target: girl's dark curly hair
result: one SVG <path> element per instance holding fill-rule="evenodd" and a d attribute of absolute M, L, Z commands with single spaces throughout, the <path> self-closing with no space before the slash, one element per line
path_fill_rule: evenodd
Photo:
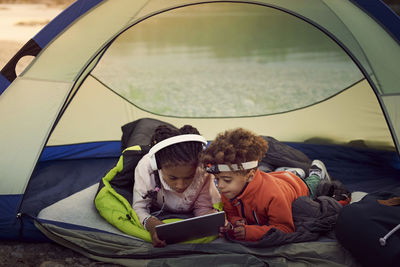
<path fill-rule="evenodd" d="M 157 163 L 158 168 L 162 168 L 163 166 L 187 164 L 192 163 L 197 163 L 201 154 L 203 150 L 203 145 L 201 142 L 193 141 L 184 142 L 171 145 L 164 148 L 157 152 L 156 152 L 155 156 Z M 151 145 L 153 146 L 159 142 L 168 138 L 179 135 L 188 134 L 200 134 L 197 129 L 189 125 L 185 125 L 179 129 L 173 128 L 166 125 L 162 125 L 157 127 L 151 139 Z"/>
<path fill-rule="evenodd" d="M 202 156 L 202 161 L 205 165 L 210 164 L 237 164 L 250 161 L 260 161 L 267 151 L 268 149 L 268 143 L 262 137 L 242 128 L 236 128 L 238 129 L 228 130 L 222 133 L 218 134 L 215 140 L 211 142 L 211 143 Z"/>

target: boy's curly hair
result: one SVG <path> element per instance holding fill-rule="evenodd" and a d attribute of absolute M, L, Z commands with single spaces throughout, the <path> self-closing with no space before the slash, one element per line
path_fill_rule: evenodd
<path fill-rule="evenodd" d="M 242 128 L 236 128 L 238 129 L 228 130 L 222 133 L 218 134 L 215 140 L 211 142 L 211 143 L 202 156 L 202 161 L 205 165 L 210 164 L 237 164 L 250 161 L 260 161 L 268 150 L 268 143 L 262 137 Z"/>

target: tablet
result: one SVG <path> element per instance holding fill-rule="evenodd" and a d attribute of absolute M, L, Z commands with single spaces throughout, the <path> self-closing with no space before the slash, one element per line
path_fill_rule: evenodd
<path fill-rule="evenodd" d="M 157 225 L 155 229 L 160 240 L 165 240 L 169 244 L 190 240 L 203 237 L 217 235 L 219 231 L 219 227 L 224 226 L 225 220 L 225 211 L 214 213 L 195 217 L 175 222 L 165 224 Z"/>

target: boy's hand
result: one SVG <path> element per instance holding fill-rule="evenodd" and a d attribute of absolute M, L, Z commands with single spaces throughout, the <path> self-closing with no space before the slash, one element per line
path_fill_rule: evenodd
<path fill-rule="evenodd" d="M 235 222 L 235 226 L 232 232 L 232 234 L 236 240 L 237 239 L 240 240 L 244 240 L 245 238 L 245 227 L 246 221 L 243 219 L 242 219 Z"/>
<path fill-rule="evenodd" d="M 164 240 L 160 240 L 158 236 L 155 228 L 157 225 L 164 224 L 163 222 L 154 217 L 150 217 L 147 221 L 146 223 L 146 227 L 150 233 L 152 240 L 153 246 L 156 247 L 165 247 L 166 245 L 166 241 Z"/>
<path fill-rule="evenodd" d="M 238 226 L 233 229 L 233 234 L 234 238 L 240 240 L 244 240 L 245 238 L 245 227 L 244 225 L 242 226 Z"/>
<path fill-rule="evenodd" d="M 246 224 L 246 220 L 244 219 L 239 219 L 241 220 L 237 220 L 235 223 L 235 226 L 244 226 Z"/>
<path fill-rule="evenodd" d="M 219 237 L 224 237 L 225 233 L 233 229 L 233 225 L 227 220 L 225 220 L 225 225 L 219 228 Z"/>
<path fill-rule="evenodd" d="M 246 221 L 243 219 L 242 219 L 235 222 L 235 225 L 233 225 L 229 222 L 227 221 L 225 222 L 225 226 L 221 227 L 220 226 L 220 231 L 219 235 L 220 237 L 224 237 L 224 234 L 228 232 L 232 236 L 236 239 L 240 240 L 244 240 L 245 238 L 245 227 Z"/>

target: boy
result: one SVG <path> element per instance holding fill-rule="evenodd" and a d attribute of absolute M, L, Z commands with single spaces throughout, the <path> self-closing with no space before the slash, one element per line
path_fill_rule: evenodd
<path fill-rule="evenodd" d="M 295 232 L 292 216 L 292 202 L 301 196 L 310 196 L 309 187 L 313 193 L 320 179 L 325 179 L 326 171 L 324 164 L 318 160 L 313 161 L 309 177 L 304 180 L 294 174 L 295 169 L 268 173 L 261 172 L 257 167 L 259 162 L 268 150 L 268 144 L 262 137 L 244 129 L 240 128 L 220 133 L 206 150 L 202 159 L 207 171 L 214 174 L 216 183 L 219 190 L 229 225 L 221 228 L 220 233 L 228 232 L 234 239 L 249 241 L 259 241 L 270 229 L 275 228 L 285 233 Z"/>

